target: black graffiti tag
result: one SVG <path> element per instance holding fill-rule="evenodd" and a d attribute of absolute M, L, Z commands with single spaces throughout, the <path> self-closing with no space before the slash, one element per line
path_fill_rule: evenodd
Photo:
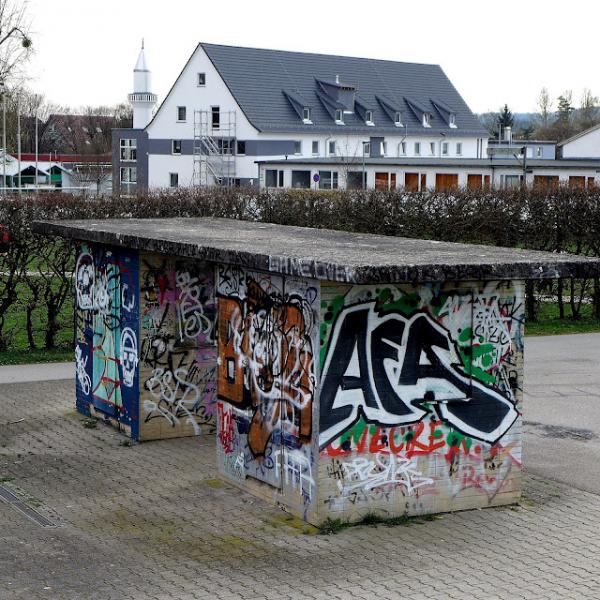
<path fill-rule="evenodd" d="M 408 319 L 396 313 L 380 316 L 374 309 L 374 302 L 346 308 L 338 317 L 332 335 L 322 377 L 319 446 L 324 447 L 353 425 L 362 415 L 366 421 L 385 426 L 391 426 L 417 422 L 432 410 L 442 419 L 469 436 L 492 443 L 496 441 L 511 427 L 518 415 L 513 403 L 498 390 L 470 378 L 458 363 L 452 362 L 452 342 L 448 332 L 427 314 L 419 313 Z"/>

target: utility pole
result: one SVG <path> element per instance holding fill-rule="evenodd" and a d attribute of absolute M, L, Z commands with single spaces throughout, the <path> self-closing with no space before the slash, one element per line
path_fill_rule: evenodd
<path fill-rule="evenodd" d="M 3 163 L 3 190 L 5 193 L 7 187 L 6 180 L 6 157 L 7 153 L 6 118 L 6 89 L 4 79 L 0 80 L 0 89 L 2 94 L 3 110 Z"/>
<path fill-rule="evenodd" d="M 18 164 L 18 178 L 19 194 L 23 193 L 22 192 L 21 188 L 22 186 L 21 161 L 21 127 L 20 104 L 20 99 L 17 99 L 17 142 Z"/>
<path fill-rule="evenodd" d="M 36 106 L 35 117 L 35 176 L 35 190 L 38 191 L 38 163 L 39 159 L 38 144 L 38 136 L 39 132 L 38 119 L 38 106 Z"/>

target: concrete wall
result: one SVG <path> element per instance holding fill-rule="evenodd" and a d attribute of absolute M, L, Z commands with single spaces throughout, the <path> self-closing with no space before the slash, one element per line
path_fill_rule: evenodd
<path fill-rule="evenodd" d="M 315 482 L 318 459 L 317 437 L 318 407 L 314 401 L 317 381 L 319 292 L 317 282 L 254 272 L 220 264 L 217 277 L 219 361 L 218 384 L 218 463 L 221 472 L 232 481 L 270 500 L 283 502 L 306 520 L 316 522 L 318 507 Z"/>
<path fill-rule="evenodd" d="M 521 486 L 521 437 L 523 333 L 523 283 L 492 282 L 459 284 L 353 286 L 325 283 L 321 289 L 321 365 L 319 442 L 321 455 L 318 477 L 319 519 L 340 517 L 357 520 L 371 511 L 383 516 L 412 515 L 480 507 L 515 502 L 519 498 Z"/>
<path fill-rule="evenodd" d="M 141 253 L 140 258 L 140 410 L 140 440 L 188 436 L 215 432 L 216 366 L 214 268 L 206 263 L 155 254 Z"/>
<path fill-rule="evenodd" d="M 85 244 L 79 247 L 75 273 L 76 397 L 78 410 L 84 414 L 98 417 L 110 422 L 133 437 L 137 439 L 139 421 L 138 408 L 139 384 L 138 373 L 139 319 L 138 284 L 139 261 L 137 253 L 124 249 Z"/>
<path fill-rule="evenodd" d="M 80 412 L 108 421 L 135 439 L 146 440 L 215 433 L 216 363 L 214 279 L 213 267 L 201 262 L 86 244 L 80 247 L 76 268 L 76 387 L 77 407 Z"/>

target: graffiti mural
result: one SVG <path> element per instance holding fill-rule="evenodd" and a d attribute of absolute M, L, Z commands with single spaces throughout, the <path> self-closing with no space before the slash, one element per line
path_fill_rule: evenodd
<path fill-rule="evenodd" d="M 229 265 L 218 267 L 218 341 L 219 353 L 218 376 L 218 394 L 222 405 L 218 435 L 221 455 L 242 457 L 244 474 L 295 492 L 310 500 L 314 485 L 312 470 L 313 458 L 313 416 L 316 379 L 315 351 L 318 331 L 318 287 L 310 282 L 238 269 Z"/>
<path fill-rule="evenodd" d="M 140 278 L 141 330 L 140 369 L 141 439 L 150 439 L 198 435 L 202 432 L 213 433 L 216 428 L 216 363 L 214 277 L 213 268 L 205 263 L 151 254 L 142 254 Z"/>
<path fill-rule="evenodd" d="M 324 284 L 321 289 L 321 359 L 319 444 L 322 460 L 319 476 L 320 496 L 328 512 L 363 513 L 377 508 L 389 514 L 432 512 L 467 503 L 480 496 L 482 505 L 494 502 L 499 494 L 518 494 L 521 463 L 519 434 L 520 418 L 523 306 L 522 285 L 506 282 L 493 282 L 486 284 L 459 284 L 356 286 Z"/>
<path fill-rule="evenodd" d="M 75 352 L 77 405 L 79 410 L 87 414 L 93 411 L 129 428 L 134 434 L 137 430 L 137 384 L 138 305 L 137 298 L 138 262 L 137 255 L 131 251 L 96 246 L 82 245 L 79 251 L 75 269 L 76 327 L 76 345 Z"/>

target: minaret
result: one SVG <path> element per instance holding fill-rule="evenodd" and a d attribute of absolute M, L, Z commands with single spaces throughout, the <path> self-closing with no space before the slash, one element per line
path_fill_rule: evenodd
<path fill-rule="evenodd" d="M 134 70 L 134 92 L 128 95 L 129 101 L 133 107 L 133 129 L 142 129 L 146 127 L 151 120 L 154 107 L 157 102 L 157 95 L 151 92 L 151 73 L 147 66 L 144 49 L 144 42 L 142 39 L 142 45 Z"/>

